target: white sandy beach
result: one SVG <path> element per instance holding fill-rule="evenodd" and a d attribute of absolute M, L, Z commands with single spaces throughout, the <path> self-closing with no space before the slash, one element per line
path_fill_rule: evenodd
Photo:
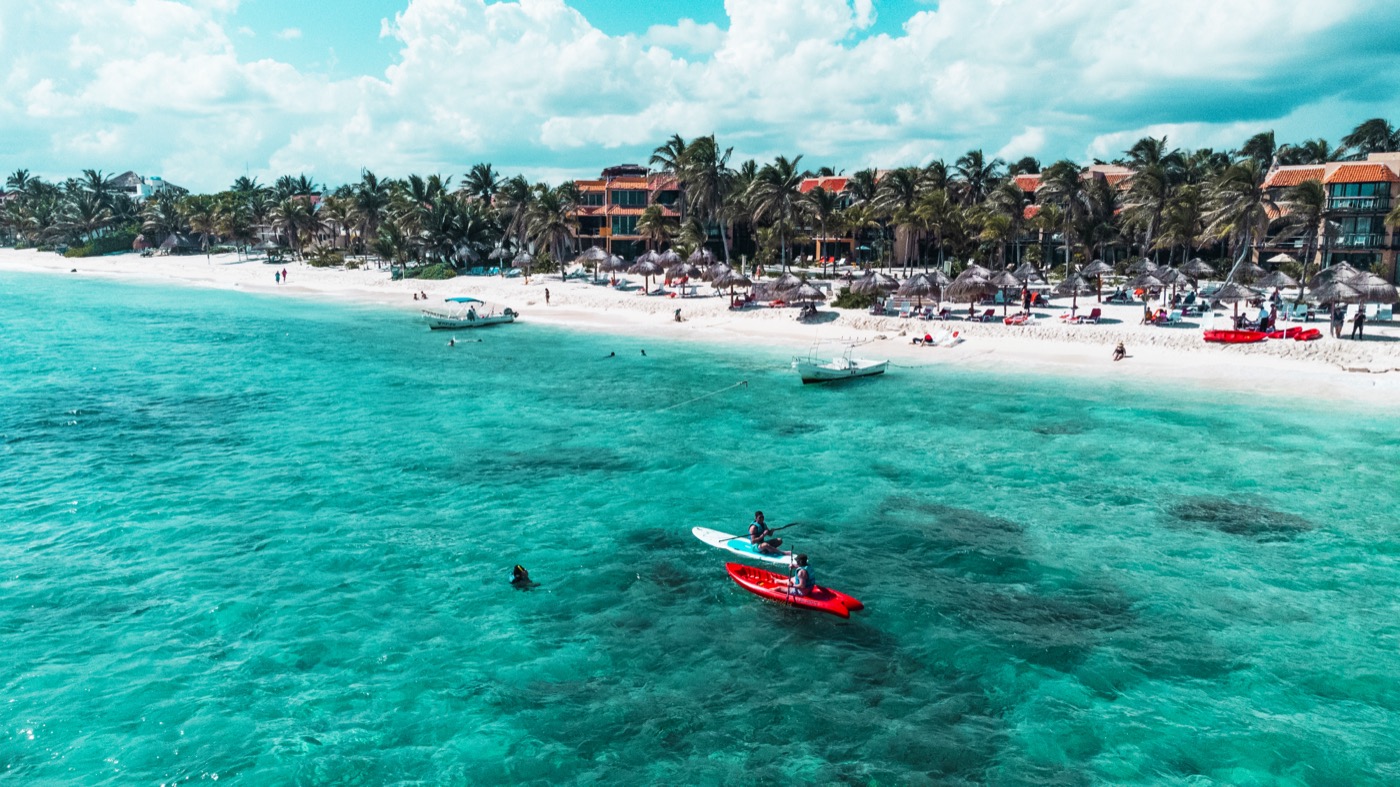
<path fill-rule="evenodd" d="M 619 290 L 577 278 L 562 282 L 557 274 L 532 278 L 462 277 L 445 281 L 391 281 L 388 271 L 320 269 L 302 264 L 239 260 L 236 255 L 141 257 L 135 254 L 69 260 L 53 253 L 0 249 L 0 271 L 45 273 L 172 283 L 298 297 L 345 299 L 412 310 L 425 305 L 411 294 L 424 290 L 432 303 L 456 295 L 470 295 L 516 308 L 524 321 L 579 329 L 728 345 L 763 345 L 805 354 L 814 342 L 866 342 L 859 355 L 890 359 L 898 365 L 941 364 L 1014 372 L 1159 381 L 1165 385 L 1293 398 L 1347 400 L 1368 404 L 1392 401 L 1400 388 L 1400 324 L 1368 324 L 1365 342 L 1331 339 L 1325 321 L 1308 324 L 1323 331 L 1323 338 L 1312 342 L 1270 341 L 1254 345 L 1207 345 L 1201 338 L 1201 320 L 1189 318 L 1178 327 L 1140 325 L 1141 305 L 1102 305 L 1105 320 L 1097 325 L 1064 325 L 1057 317 L 1068 309 L 1068 298 L 1036 312 L 1036 325 L 1017 327 L 985 322 L 903 320 L 823 307 L 823 320 L 810 324 L 798 323 L 795 308 L 728 310 L 728 297 L 712 295 L 708 284 L 699 286 L 700 297 L 674 298 L 639 294 L 640 280 L 632 290 Z M 911 338 L 944 329 L 960 331 L 967 341 L 951 349 L 912 346 Z M 1110 355 L 1117 341 L 1124 341 L 1130 358 L 1114 364 Z M 290 284 L 276 285 L 273 272 L 286 268 Z M 1080 299 L 1080 313 L 1098 305 L 1091 296 Z M 674 309 L 681 308 L 684 322 L 674 322 Z"/>

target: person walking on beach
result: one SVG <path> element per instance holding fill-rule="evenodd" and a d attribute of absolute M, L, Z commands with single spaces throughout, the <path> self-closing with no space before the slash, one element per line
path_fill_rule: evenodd
<path fill-rule="evenodd" d="M 281 276 L 284 284 L 288 277 L 288 271 L 284 268 L 281 272 Z"/>
<path fill-rule="evenodd" d="M 1354 340 L 1364 340 L 1364 326 L 1366 319 L 1364 305 L 1359 305 L 1357 313 L 1353 319 L 1353 327 L 1351 337 Z"/>
<path fill-rule="evenodd" d="M 1032 300 L 1031 293 L 1028 287 L 1023 287 L 1022 296 L 1023 309 L 1024 313 L 1029 314 L 1031 310 L 1031 302 Z"/>
<path fill-rule="evenodd" d="M 274 277 L 276 284 L 280 285 L 282 280 L 280 272 L 274 270 Z"/>
<path fill-rule="evenodd" d="M 545 297 L 546 305 L 550 305 L 550 292 L 548 288 L 545 288 L 544 293 Z"/>
<path fill-rule="evenodd" d="M 1331 333 L 1334 338 L 1340 339 L 1342 334 L 1345 317 L 1345 311 L 1344 306 L 1338 305 L 1333 305 L 1330 316 L 1330 323 Z"/>

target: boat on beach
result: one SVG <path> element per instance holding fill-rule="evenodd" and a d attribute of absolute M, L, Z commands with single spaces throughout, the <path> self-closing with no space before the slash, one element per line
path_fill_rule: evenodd
<path fill-rule="evenodd" d="M 807 356 L 793 359 L 792 366 L 800 375 L 804 384 L 836 381 L 883 374 L 888 367 L 890 361 L 856 358 L 852 357 L 852 348 L 848 348 L 842 356 L 830 358 L 817 358 L 815 346 Z"/>
<path fill-rule="evenodd" d="M 483 327 L 514 322 L 519 314 L 509 307 L 501 307 L 470 297 L 456 297 L 445 299 L 449 306 L 438 308 L 426 308 L 421 311 L 431 330 L 451 330 Z"/>

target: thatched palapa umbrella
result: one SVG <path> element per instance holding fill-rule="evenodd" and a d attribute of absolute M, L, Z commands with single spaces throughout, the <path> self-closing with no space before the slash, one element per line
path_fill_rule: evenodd
<path fill-rule="evenodd" d="M 1071 317 L 1077 312 L 1077 295 L 1082 294 L 1089 294 L 1094 292 L 1094 287 L 1077 272 L 1073 272 L 1057 285 L 1053 291 L 1059 295 L 1072 295 Z"/>
<path fill-rule="evenodd" d="M 644 279 L 643 293 L 649 292 L 649 278 L 663 273 L 664 269 L 657 259 L 659 255 L 654 252 L 648 252 L 638 257 L 635 263 L 627 269 L 630 274 L 643 275 Z"/>
<path fill-rule="evenodd" d="M 522 248 L 517 253 L 511 261 L 514 267 L 525 267 L 525 275 L 528 280 L 534 259 L 532 255 Z M 504 276 L 506 271 L 502 270 L 500 275 Z"/>
<path fill-rule="evenodd" d="M 1238 302 L 1253 300 L 1259 296 L 1255 291 L 1236 282 L 1227 282 L 1211 295 L 1211 299 L 1216 302 L 1233 304 L 1234 317 L 1238 318 Z"/>
<path fill-rule="evenodd" d="M 810 303 L 818 301 L 824 301 L 826 297 L 825 293 L 807 282 L 803 281 L 797 287 L 792 289 L 788 294 L 788 298 L 795 303 Z"/>
<path fill-rule="evenodd" d="M 1395 303 L 1397 299 L 1397 288 L 1372 272 L 1363 272 L 1360 276 L 1346 283 L 1351 287 L 1359 292 L 1365 303 Z"/>
<path fill-rule="evenodd" d="M 1244 260 L 1237 264 L 1232 272 L 1235 278 L 1244 282 L 1253 282 L 1267 273 L 1265 269 L 1249 260 Z"/>
<path fill-rule="evenodd" d="M 1012 273 L 1006 270 L 1002 270 L 994 275 L 989 281 L 990 284 L 1001 290 L 1003 303 L 1004 318 L 1008 314 L 1009 304 L 1006 295 L 1006 290 L 1012 288 L 1020 288 L 1022 285 L 1022 281 Z"/>
<path fill-rule="evenodd" d="M 707 266 L 715 263 L 715 255 L 707 248 L 701 247 L 692 252 L 687 258 L 687 261 L 698 266 Z"/>
<path fill-rule="evenodd" d="M 1096 286 L 1097 300 L 1102 303 L 1102 278 L 1104 274 L 1113 272 L 1113 267 L 1100 259 L 1095 259 L 1078 272 L 1080 276 L 1087 277 L 1094 277 L 1096 280 Z"/>
<path fill-rule="evenodd" d="M 1181 268 L 1182 273 L 1191 278 L 1195 286 L 1199 289 L 1199 281 L 1202 277 L 1214 275 L 1216 270 L 1210 265 L 1199 258 L 1193 258 Z"/>
<path fill-rule="evenodd" d="M 898 289 L 898 282 L 891 277 L 877 271 L 871 270 L 855 280 L 850 284 L 849 288 L 852 293 L 872 296 L 879 298 Z"/>
<path fill-rule="evenodd" d="M 1294 279 L 1281 271 L 1274 271 L 1267 274 L 1254 283 L 1256 286 L 1268 289 L 1279 289 L 1296 287 L 1298 282 Z"/>
<path fill-rule="evenodd" d="M 903 298 L 913 296 L 917 298 L 918 308 L 922 309 L 922 297 L 930 295 L 938 288 L 930 278 L 928 274 L 918 273 L 901 283 L 896 293 Z"/>
<path fill-rule="evenodd" d="M 1035 267 L 1029 262 L 1024 262 L 1013 271 L 1013 275 L 1024 283 L 1038 280 L 1043 281 L 1043 278 Z"/>
<path fill-rule="evenodd" d="M 959 303 L 964 302 L 970 303 L 970 314 L 974 312 L 973 306 L 983 298 L 995 292 L 997 288 L 987 277 L 976 275 L 971 266 L 950 283 L 945 294 L 948 300 Z"/>
<path fill-rule="evenodd" d="M 609 255 L 605 250 L 597 246 L 592 246 L 577 256 L 576 261 L 582 264 L 586 267 L 590 264 L 593 266 L 594 280 L 597 281 L 600 264 L 608 259 Z"/>
<path fill-rule="evenodd" d="M 731 300 L 733 298 L 735 288 L 752 286 L 752 281 L 749 277 L 737 272 L 730 270 L 712 279 L 712 285 L 717 289 L 729 288 Z"/>
<path fill-rule="evenodd" d="M 1315 288 L 1332 281 L 1350 282 L 1362 276 L 1362 272 L 1344 262 L 1340 262 L 1323 269 L 1309 281 L 1309 286 Z"/>
<path fill-rule="evenodd" d="M 1358 303 L 1363 302 L 1364 297 L 1361 292 L 1346 282 L 1333 280 L 1335 281 L 1324 282 L 1310 293 L 1311 297 L 1317 300 L 1319 304 Z"/>
<path fill-rule="evenodd" d="M 1128 273 L 1138 275 L 1150 272 L 1158 267 L 1156 263 L 1145 257 L 1143 257 L 1130 264 L 1127 269 Z"/>
<path fill-rule="evenodd" d="M 1271 264 L 1293 263 L 1295 264 L 1299 262 L 1297 259 L 1285 252 L 1277 254 L 1265 261 Z"/>

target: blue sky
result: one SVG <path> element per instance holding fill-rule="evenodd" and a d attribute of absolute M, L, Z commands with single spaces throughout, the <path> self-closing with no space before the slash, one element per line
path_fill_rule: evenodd
<path fill-rule="evenodd" d="M 1006 158 L 1112 158 L 1144 135 L 1167 136 L 1175 146 L 1230 148 L 1257 131 L 1274 129 L 1282 141 L 1322 136 L 1335 143 L 1356 123 L 1374 116 L 1400 121 L 1400 6 L 1392 0 L 923 0 L 731 0 L 622 2 L 603 0 L 52 0 L 44 4 L 0 3 L 0 165 L 61 177 L 87 167 L 158 174 L 198 189 L 218 189 L 245 172 L 265 179 L 300 171 L 332 184 L 355 179 L 363 166 L 389 176 L 434 172 L 458 176 L 475 162 L 490 161 L 501 171 L 555 181 L 624 161 L 641 162 L 666 136 L 715 133 L 740 159 L 805 154 L 804 163 L 850 170 L 955 158 L 972 147 Z"/>

